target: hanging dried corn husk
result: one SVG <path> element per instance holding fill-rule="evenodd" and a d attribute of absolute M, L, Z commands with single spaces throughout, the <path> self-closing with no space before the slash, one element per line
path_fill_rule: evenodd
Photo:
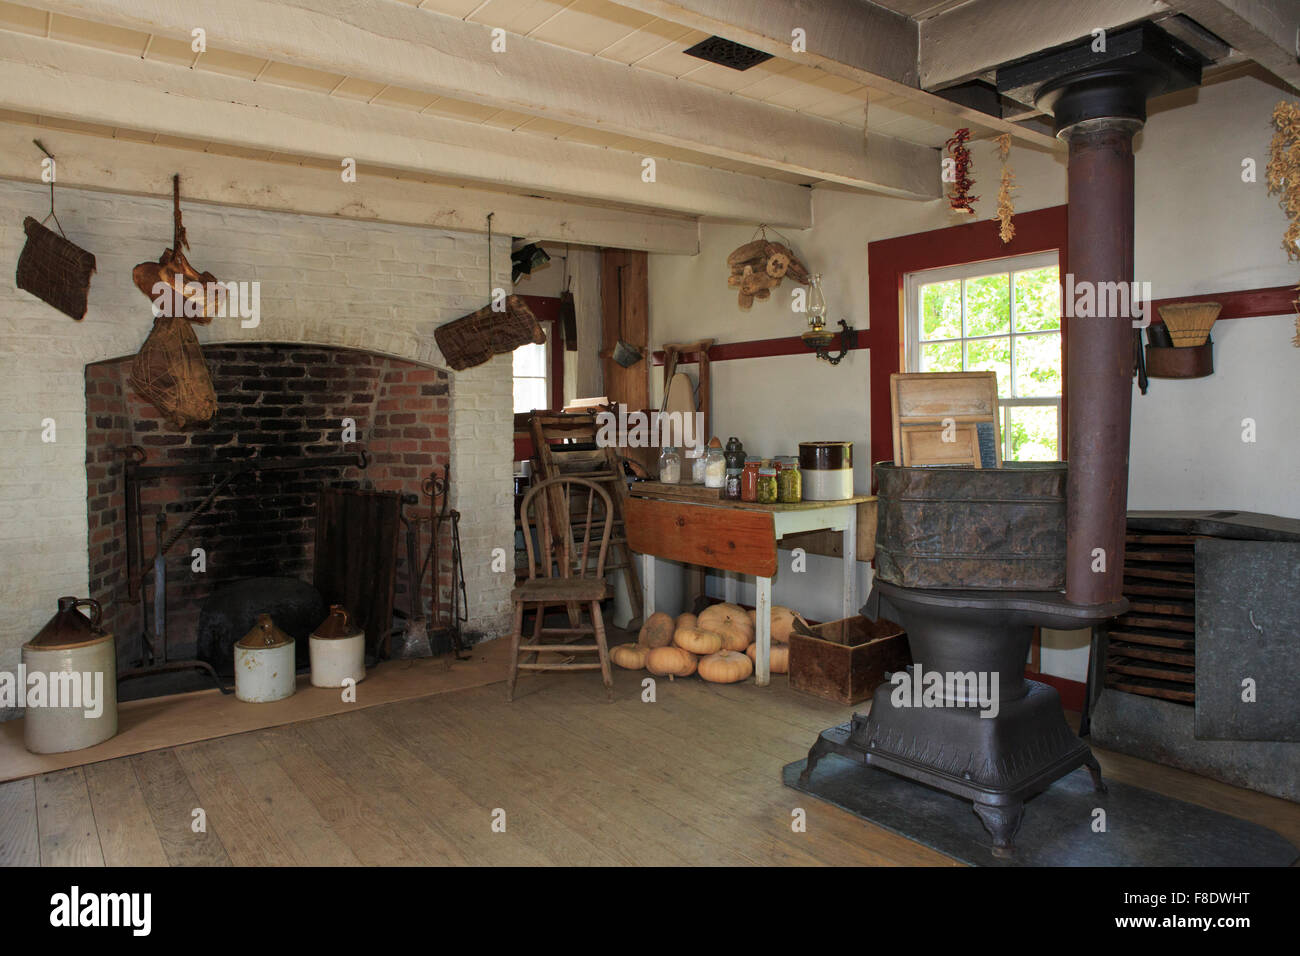
<path fill-rule="evenodd" d="M 998 156 L 1002 163 L 996 213 L 994 217 L 999 223 L 999 234 L 1003 245 L 1008 243 L 1015 237 L 1015 228 L 1012 218 L 1014 214 L 1014 207 L 1011 194 L 1014 188 L 1014 173 L 1006 162 L 1011 148 L 1011 135 L 1007 133 L 999 136 L 996 141 Z"/>
<path fill-rule="evenodd" d="M 209 371 L 192 326 L 184 318 L 163 315 L 155 318 L 153 329 L 133 361 L 129 377 L 130 386 L 159 410 L 173 427 L 178 428 L 209 421 L 215 413 L 217 405 Z"/>
<path fill-rule="evenodd" d="M 1288 225 L 1281 242 L 1289 260 L 1300 259 L 1300 105 L 1283 100 L 1277 103 L 1272 114 L 1272 123 L 1275 129 L 1269 148 L 1269 159 L 1266 169 L 1267 188 L 1270 195 L 1279 194 L 1279 203 L 1288 218 Z M 1294 345 L 1300 348 L 1300 298 L 1295 301 L 1297 315 Z"/>
<path fill-rule="evenodd" d="M 173 175 L 174 208 L 174 231 L 172 247 L 165 250 L 158 262 L 148 261 L 139 264 L 133 268 L 133 282 L 155 305 L 157 314 L 186 318 L 200 324 L 209 324 L 222 309 L 225 291 L 221 283 L 210 272 L 199 272 L 185 257 L 183 250 L 189 247 L 186 231 L 182 223 L 179 201 L 179 175 Z"/>

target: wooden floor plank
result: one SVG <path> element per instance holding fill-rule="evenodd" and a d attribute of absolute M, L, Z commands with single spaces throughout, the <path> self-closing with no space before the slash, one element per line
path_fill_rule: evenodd
<path fill-rule="evenodd" d="M 0 784 L 0 866 L 35 866 L 40 864 L 39 837 L 34 779 L 29 778 Z"/>
<path fill-rule="evenodd" d="M 782 785 L 781 766 L 803 757 L 821 729 L 844 722 L 855 709 L 792 692 L 779 676 L 770 687 L 658 680 L 655 703 L 641 702 L 642 672 L 615 672 L 615 700 L 609 703 L 596 673 L 547 674 L 522 678 L 514 703 L 506 703 L 502 683 L 402 701 L 118 760 L 0 786 L 0 863 L 36 862 L 309 864 L 634 865 L 957 865 L 945 856 Z M 1133 758 L 1098 750 L 1106 776 L 1263 824 L 1300 844 L 1300 806 Z M 208 812 L 208 834 L 191 832 L 191 811 L 201 805 Z M 491 832 L 492 810 L 506 809 L 506 833 Z M 795 808 L 806 814 L 806 832 L 790 828 Z"/>
<path fill-rule="evenodd" d="M 643 715 L 658 706 L 624 698 L 612 704 L 597 700 L 580 676 L 553 676 L 554 682 L 545 692 L 528 696 L 526 704 L 516 697 L 516 704 L 545 713 L 549 709 L 557 725 L 586 739 L 590 745 L 605 749 L 626 766 L 635 767 L 637 776 L 657 776 L 669 782 L 678 793 L 673 803 L 686 822 L 703 831 L 714 845 L 750 846 L 744 853 L 753 862 L 805 865 L 823 862 L 807 852 L 805 842 L 794 838 L 785 821 L 765 821 L 756 829 L 747 809 L 722 776 L 732 768 L 726 766 L 732 758 L 692 760 L 693 744 L 713 732 L 704 722 L 687 723 L 684 737 L 680 726 L 672 737 L 654 733 L 632 714 Z M 733 838 L 743 828 L 747 839 L 738 843 Z"/>
<path fill-rule="evenodd" d="M 490 756 L 466 775 L 456 763 L 460 755 L 432 746 L 411 726 L 409 713 L 396 723 L 383 719 L 383 715 L 367 713 L 359 715 L 357 731 L 365 733 L 376 756 L 396 774 L 401 785 L 419 796 L 418 811 L 455 842 L 468 861 L 475 865 L 553 865 L 554 859 L 528 842 L 518 839 L 518 828 L 511 829 L 509 814 L 505 833 L 494 832 L 492 827 L 493 812 L 501 801 L 482 803 L 458 784 L 467 779 L 489 779 L 494 775 Z"/>
<path fill-rule="evenodd" d="M 294 731 L 302 742 L 323 762 L 348 783 L 367 810 L 393 837 L 406 845 L 421 865 L 455 865 L 469 862 L 452 841 L 431 822 L 428 808 L 419 804 L 419 795 L 405 792 L 389 770 L 371 755 L 367 743 L 346 732 L 346 727 L 358 717 L 356 712 L 325 720 L 311 721 L 295 726 Z"/>
<path fill-rule="evenodd" d="M 196 809 L 206 809 L 195 792 L 174 750 L 168 749 L 136 755 L 127 759 L 134 769 L 147 808 L 169 864 L 173 866 L 227 866 L 232 863 L 211 818 L 207 819 L 205 828 L 199 832 L 194 830 Z"/>
<path fill-rule="evenodd" d="M 35 780 L 35 791 L 41 865 L 87 867 L 104 866 L 104 860 L 83 767 L 77 767 L 38 776 Z"/>
<path fill-rule="evenodd" d="M 157 831 L 154 826 L 135 772 L 129 760 L 117 759 L 89 765 L 84 768 L 93 813 L 106 866 L 165 866 L 168 861 Z"/>
<path fill-rule="evenodd" d="M 530 850 L 548 863 L 556 865 L 612 865 L 619 861 L 578 825 L 574 826 L 565 799 L 546 799 L 541 791 L 546 788 L 545 771 L 539 767 L 521 768 L 504 760 L 501 750 L 479 752 L 471 758 L 449 752 L 436 753 L 423 746 L 422 739 L 400 724 L 387 726 L 400 739 L 403 745 L 422 757 L 476 802 L 481 812 L 471 826 L 484 829 L 497 840 Z M 493 814 L 503 810 L 505 831 L 495 833 L 489 829 Z"/>
<path fill-rule="evenodd" d="M 389 825 L 381 811 L 373 805 L 364 789 L 358 791 L 348 779 L 319 757 L 293 727 L 282 727 L 256 733 L 267 751 L 309 800 L 322 819 L 364 865 L 418 866 L 426 859 L 409 846 L 407 838 Z"/>
<path fill-rule="evenodd" d="M 208 744 L 232 767 L 244 786 L 263 809 L 265 819 L 282 839 L 292 845 L 295 862 L 313 866 L 360 866 L 360 860 L 320 815 L 308 797 L 285 772 L 256 734 L 248 733 L 211 740 Z"/>
<path fill-rule="evenodd" d="M 486 774 L 481 771 L 482 757 L 468 747 L 454 728 L 468 721 L 464 714 L 449 710 L 445 701 L 433 715 L 405 714 L 404 722 L 419 739 L 410 741 L 411 746 L 420 748 L 446 772 L 469 788 L 515 807 L 525 802 L 542 802 L 571 829 L 579 832 L 620 863 L 632 865 L 680 865 L 687 857 L 672 850 L 673 839 L 666 835 L 648 846 L 628 838 L 627 820 L 607 812 L 597 799 L 600 788 L 618 784 L 617 774 L 600 781 L 568 759 L 572 756 L 558 747 L 532 747 L 533 760 L 517 757 L 518 750 L 530 750 L 530 741 L 517 739 L 520 731 L 496 713 L 480 710 L 481 700 L 471 705 L 503 734 L 516 734 L 511 747 L 496 747 L 490 752 L 491 772 Z M 636 803 L 633 809 L 639 816 L 645 805 Z M 535 756 L 548 752 L 549 758 L 540 762 Z M 672 820 L 670 827 L 681 830 L 681 823 Z"/>
<path fill-rule="evenodd" d="M 291 842 L 284 840 L 271 822 L 264 803 L 248 789 L 238 775 L 233 764 L 209 741 L 175 748 L 175 754 L 207 816 L 208 827 L 218 833 L 232 864 L 238 866 L 280 866 L 306 863 L 296 855 Z"/>

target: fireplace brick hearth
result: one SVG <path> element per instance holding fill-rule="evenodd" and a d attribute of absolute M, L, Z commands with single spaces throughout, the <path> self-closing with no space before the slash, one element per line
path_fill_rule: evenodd
<path fill-rule="evenodd" d="M 109 481 L 111 462 L 87 455 L 87 427 L 122 400 L 113 392 L 87 394 L 87 367 L 136 353 L 152 323 L 148 302 L 130 280 L 134 264 L 156 257 L 171 235 L 171 201 L 63 187 L 59 194 L 59 217 L 66 233 L 98 258 L 86 319 L 75 323 L 9 282 L 0 286 L 6 348 L 0 356 L 0 431 L 11 437 L 0 470 L 0 563 L 5 615 L 0 617 L 0 670 L 17 667 L 20 647 L 49 617 L 59 594 L 88 595 L 92 578 L 103 582 L 126 557 L 112 546 L 114 534 L 102 517 L 93 529 L 89 515 L 122 509 L 121 484 Z M 279 343 L 306 349 L 344 349 L 402 361 L 430 371 L 447 368 L 432 336 L 436 326 L 482 306 L 489 285 L 486 238 L 475 234 L 183 203 L 192 258 L 223 280 L 261 282 L 261 325 L 244 330 L 234 318 L 195 328 L 202 346 L 211 355 L 228 346 Z M 494 637 L 509 630 L 509 576 L 491 572 L 491 549 L 511 546 L 512 401 L 510 356 L 500 356 L 482 366 L 448 376 L 446 440 L 452 468 L 452 505 L 464 515 L 461 528 L 472 628 Z M 411 410 L 399 406 L 431 382 L 393 381 L 396 391 L 376 401 L 372 429 L 394 433 L 370 436 L 372 452 L 394 455 L 390 468 L 423 470 L 404 456 L 425 454 L 402 433 Z M 48 210 L 48 186 L 0 181 L 0 223 L 15 223 Z M 510 289 L 509 237 L 495 238 L 492 284 Z M 25 238 L 20 227 L 0 226 L 0 256 L 15 263 Z M 105 444 L 127 443 L 129 428 L 125 420 L 107 422 Z M 190 441 L 146 446 L 150 451 L 199 451 Z M 46 418 L 57 425 L 57 441 L 47 442 L 40 437 Z M 405 482 L 408 472 L 397 471 L 388 480 Z M 381 487 L 374 465 L 367 477 Z"/>
<path fill-rule="evenodd" d="M 321 484 L 420 494 L 423 478 L 448 464 L 450 376 L 443 370 L 352 350 L 260 343 L 213 346 L 204 350 L 217 396 L 218 414 L 205 425 L 176 430 L 127 385 L 130 357 L 86 366 L 90 594 L 104 606 L 106 627 L 119 635 L 119 664 L 126 667 L 138 652 L 139 615 L 126 574 L 126 517 L 123 496 L 123 448 L 137 445 L 154 465 L 331 456 L 364 447 L 372 460 L 366 469 L 332 466 L 244 476 L 219 495 L 168 554 L 168 630 L 171 656 L 191 654 L 198 612 L 204 599 L 222 584 L 242 578 L 286 576 L 311 581 L 317 491 Z M 165 510 L 170 531 L 202 502 L 217 479 L 210 474 L 163 478 L 147 483 L 141 491 L 145 562 L 153 550 L 154 515 Z M 204 548 L 207 570 L 197 574 L 190 568 L 192 548 Z M 405 550 L 399 550 L 398 595 L 405 595 Z M 344 418 L 355 422 L 355 444 L 341 442 Z M 444 560 L 439 577 L 449 586 L 449 566 Z M 449 541 L 443 541 L 439 556 L 449 557 Z"/>

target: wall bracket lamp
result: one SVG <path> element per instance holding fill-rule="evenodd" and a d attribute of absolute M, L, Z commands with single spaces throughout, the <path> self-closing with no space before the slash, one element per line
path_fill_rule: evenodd
<path fill-rule="evenodd" d="M 806 346 L 815 352 L 817 358 L 825 360 L 832 366 L 838 365 L 852 347 L 854 329 L 844 320 L 840 320 L 840 352 L 833 356 L 829 351 L 836 333 L 825 326 L 826 303 L 821 287 L 821 274 L 812 275 L 806 299 L 806 310 L 808 317 L 808 329 L 800 336 Z"/>

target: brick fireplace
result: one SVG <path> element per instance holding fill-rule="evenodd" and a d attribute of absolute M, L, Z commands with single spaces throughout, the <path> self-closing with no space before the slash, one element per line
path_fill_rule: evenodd
<path fill-rule="evenodd" d="M 491 549 L 512 547 L 512 369 L 508 354 L 466 372 L 448 373 L 432 330 L 484 304 L 489 277 L 486 237 L 468 233 L 184 203 L 192 260 L 224 280 L 261 282 L 261 323 L 253 329 L 223 318 L 195 330 L 213 368 L 243 349 L 286 347 L 301 355 L 365 356 L 380 372 L 370 425 L 358 418 L 358 438 L 375 452 L 400 456 L 366 470 L 334 475 L 337 480 L 406 482 L 407 455 L 451 456 L 452 506 L 460 511 L 471 628 L 492 638 L 508 631 L 510 579 L 491 570 Z M 139 443 L 151 453 L 212 453 L 215 430 L 153 447 L 142 439 L 170 440 L 161 420 L 136 432 L 136 423 L 153 421 L 113 386 L 125 380 L 126 366 L 113 363 L 138 351 L 152 324 L 149 303 L 130 281 L 134 264 L 158 257 L 171 235 L 170 201 L 63 187 L 59 190 L 59 218 L 68 235 L 97 256 L 87 317 L 76 323 L 9 283 L 0 285 L 0 320 L 5 326 L 5 350 L 0 353 L 0 431 L 9 436 L 8 455 L 0 466 L 0 567 L 5 615 L 0 616 L 0 669 L 17 667 L 20 646 L 53 614 L 57 596 L 109 589 L 123 570 L 109 513 L 122 505 L 107 477 L 109 463 L 90 459 L 89 446 Z M 377 407 L 384 399 L 405 399 L 442 381 L 448 387 L 445 406 L 448 451 L 424 451 L 401 443 L 420 439 L 372 434 L 375 428 L 406 429 L 409 410 Z M 0 180 L 0 222 L 13 224 L 48 210 L 48 187 Z M 498 237 L 493 248 L 494 284 L 509 289 L 509 237 Z M 16 262 L 24 239 L 21 228 L 0 225 L 0 258 Z M 173 582 L 189 551 L 187 540 L 174 548 Z M 222 544 L 210 559 L 208 575 L 224 573 Z M 284 394 L 296 394 L 291 384 L 307 377 L 285 373 Z M 57 424 L 57 441 L 43 440 L 47 419 Z M 134 611 L 115 606 L 104 609 L 115 618 Z M 311 553 L 285 557 L 304 567 Z M 118 630 L 123 645 L 139 634 Z M 400 371 L 408 380 L 383 380 Z"/>
<path fill-rule="evenodd" d="M 181 430 L 169 426 L 154 407 L 134 394 L 127 383 L 131 360 L 127 357 L 86 366 L 89 593 L 105 607 L 105 622 L 118 636 L 119 665 L 124 666 L 139 652 L 140 614 L 127 578 L 127 522 L 123 472 L 126 450 L 135 445 L 150 465 L 225 463 L 236 461 L 329 458 L 366 450 L 367 468 L 337 464 L 246 474 L 221 492 L 167 553 L 169 656 L 191 656 L 195 626 L 202 601 L 222 584 L 243 578 L 281 576 L 312 580 L 316 495 L 321 485 L 414 493 L 427 510 L 421 487 L 424 477 L 447 466 L 450 448 L 450 375 L 444 370 L 350 349 L 256 343 L 211 346 L 204 350 L 217 396 L 218 412 L 208 424 Z M 177 527 L 202 503 L 218 479 L 213 471 L 149 480 L 141 490 L 142 566 L 147 570 L 154 547 L 155 515 L 165 511 L 168 531 Z M 450 600 L 449 540 L 441 543 L 439 575 L 443 600 Z M 407 607 L 405 548 L 399 548 L 397 608 Z M 195 548 L 202 549 L 205 570 L 193 570 Z M 352 421 L 355 441 L 343 442 L 345 422 Z"/>

